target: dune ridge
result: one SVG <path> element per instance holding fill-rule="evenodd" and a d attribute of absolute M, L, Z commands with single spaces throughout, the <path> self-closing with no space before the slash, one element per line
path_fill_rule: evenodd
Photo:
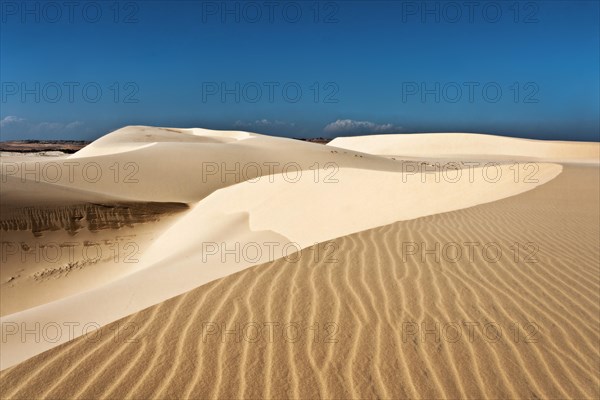
<path fill-rule="evenodd" d="M 97 341 L 82 336 L 0 373 L 0 390 L 6 398 L 353 398 L 597 398 L 600 394 L 600 278 L 599 251 L 598 168 L 567 166 L 561 175 L 526 193 L 474 207 L 398 222 L 335 239 L 337 263 L 323 256 L 318 244 L 302 250 L 297 263 L 281 259 L 232 274 L 103 327 Z M 297 323 L 302 336 L 297 340 L 286 340 L 281 330 L 255 341 L 241 332 L 207 334 L 207 323 L 222 324 L 230 331 L 249 322 L 286 324 Z M 425 244 L 425 249 L 434 249 L 436 244 L 476 242 L 497 244 L 504 256 L 494 263 L 480 250 L 454 261 L 456 253 L 436 254 L 408 251 L 406 245 Z M 499 341 L 490 340 L 481 327 L 494 323 L 504 332 Z M 459 340 L 443 329 L 455 322 L 463 329 Z M 121 330 L 122 338 L 113 341 L 115 329 L 129 325 L 137 329 Z M 536 251 L 525 247 L 515 254 L 514 243 L 536 245 Z M 475 323 L 472 341 L 463 323 Z M 436 335 L 435 323 L 442 325 Z"/>
<path fill-rule="evenodd" d="M 559 164 L 538 162 L 535 180 L 516 179 L 513 173 L 524 166 L 506 161 L 491 167 L 498 179 L 487 179 L 487 166 L 480 163 L 473 168 L 458 166 L 454 172 L 463 176 L 457 181 L 446 179 L 446 169 L 437 167 L 424 171 L 428 163 L 397 160 L 329 146 L 244 132 L 133 126 L 120 129 L 101 138 L 67 158 L 0 162 L 3 173 L 3 208 L 33 206 L 45 210 L 44 198 L 53 207 L 68 202 L 102 204 L 188 204 L 189 210 L 162 216 L 160 220 L 133 226 L 117 221 L 106 224 L 101 215 L 95 217 L 100 225 L 112 228 L 100 232 L 108 251 L 117 246 L 140 251 L 134 263 L 110 262 L 107 268 L 80 268 L 88 260 L 75 260 L 63 265 L 28 265 L 26 275 L 19 264 L 11 265 L 7 277 L 10 290 L 4 290 L 2 326 L 82 322 L 75 328 L 74 337 L 81 335 L 87 322 L 102 326 L 211 281 L 254 265 L 280 258 L 286 249 L 298 250 L 320 242 L 389 223 L 472 206 L 525 192 L 558 176 L 563 169 Z M 10 335 L 1 347 L 0 366 L 4 369 L 72 338 L 63 334 L 57 341 L 35 341 Z M 233 246 L 239 248 L 258 247 L 259 257 L 223 258 L 223 254 Z M 95 230 L 80 230 L 75 235 L 86 249 L 87 242 L 100 238 Z M 42 242 L 69 239 L 67 231 L 57 231 L 39 238 Z M 33 286 L 39 274 L 62 278 L 43 281 L 43 286 Z M 276 253 L 268 252 L 266 245 L 277 244 Z M 28 287 L 27 297 L 12 295 Z M 220 246 L 216 257 L 208 258 L 216 245 Z M 157 159 L 167 159 L 168 163 L 157 163 Z M 122 240 L 124 230 L 129 238 Z"/>
<path fill-rule="evenodd" d="M 332 140 L 328 145 L 349 150 L 360 151 L 371 154 L 390 156 L 431 157 L 456 157 L 470 159 L 475 155 L 505 159 L 510 158 L 525 160 L 544 160 L 548 162 L 600 164 L 600 142 L 574 142 L 525 139 L 473 133 L 408 133 L 406 134 L 387 134 L 363 136 L 339 137 Z"/>

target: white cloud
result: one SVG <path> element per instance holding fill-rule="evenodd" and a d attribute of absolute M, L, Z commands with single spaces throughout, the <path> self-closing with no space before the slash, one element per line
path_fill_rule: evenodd
<path fill-rule="evenodd" d="M 74 121 L 70 123 L 68 123 L 65 127 L 65 129 L 70 130 L 78 128 L 84 125 L 84 123 L 80 121 Z"/>
<path fill-rule="evenodd" d="M 338 135 L 343 134 L 358 134 L 381 133 L 395 133 L 403 128 L 389 123 L 385 124 L 378 124 L 368 121 L 358 121 L 349 119 L 339 120 L 339 119 L 325 126 L 324 132 Z"/>
<path fill-rule="evenodd" d="M 24 121 L 25 120 L 16 116 L 7 116 L 1 120 L 0 121 L 0 128 L 4 128 L 6 126 Z"/>

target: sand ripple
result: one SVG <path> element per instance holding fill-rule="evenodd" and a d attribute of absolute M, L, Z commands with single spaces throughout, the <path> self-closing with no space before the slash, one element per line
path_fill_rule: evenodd
<path fill-rule="evenodd" d="M 383 226 L 304 249 L 296 262 L 282 259 L 235 273 L 101 328 L 98 340 L 82 337 L 44 353 L 0 373 L 2 398 L 410 398 L 598 398 L 600 394 L 600 298 L 598 169 L 569 167 L 556 179 L 529 192 L 503 200 L 466 209 Z M 332 261 L 326 245 L 334 248 Z M 457 260 L 455 249 L 465 251 Z M 265 326 L 273 327 L 271 336 Z"/>

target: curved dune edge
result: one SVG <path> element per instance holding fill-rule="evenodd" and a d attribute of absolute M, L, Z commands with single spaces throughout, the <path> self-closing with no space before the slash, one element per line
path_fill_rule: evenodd
<path fill-rule="evenodd" d="M 461 157 L 472 160 L 478 156 L 484 159 L 489 157 L 537 160 L 549 162 L 595 164 L 600 164 L 600 142 L 575 142 L 536 140 L 470 133 L 408 133 L 406 134 L 391 134 L 345 137 L 338 137 L 331 141 L 328 145 L 350 150 L 385 156 L 432 157 Z"/>
<path fill-rule="evenodd" d="M 259 243 L 275 243 L 282 246 L 292 243 L 299 249 L 326 240 L 393 222 L 472 206 L 523 192 L 554 178 L 563 167 L 551 164 L 540 164 L 536 182 L 515 181 L 509 165 L 501 165 L 501 179 L 492 183 L 482 180 L 482 167 L 475 168 L 475 182 L 464 177 L 457 182 L 437 181 L 440 171 L 422 181 L 421 174 L 406 174 L 405 163 L 331 147 L 243 132 L 222 132 L 199 129 L 185 130 L 172 128 L 126 127 L 103 137 L 63 162 L 97 163 L 108 170 L 115 162 L 122 165 L 135 161 L 140 174 L 136 184 L 108 181 L 93 183 L 80 179 L 68 184 L 73 188 L 87 193 L 98 192 L 138 201 L 163 201 L 198 202 L 192 210 L 184 215 L 151 246 L 131 274 L 83 293 L 2 317 L 3 333 L 6 325 L 82 322 L 73 333 L 76 338 L 86 323 L 102 326 L 117 319 L 249 266 L 274 259 L 281 255 L 265 253 L 254 259 L 205 261 L 204 243 L 222 243 L 226 247 Z M 248 163 L 266 161 L 280 163 L 274 175 L 261 177 L 260 182 L 242 182 L 218 176 L 198 184 L 190 184 L 190 175 L 196 180 L 205 162 Z M 5 368 L 66 341 L 70 335 L 54 342 L 25 340 L 9 337 L 2 347 L 0 366 Z M 281 179 L 281 166 L 290 160 L 297 162 L 303 172 L 302 179 L 293 183 Z M 334 184 L 327 181 L 327 162 L 333 162 L 338 169 Z M 171 158 L 167 169 L 154 160 L 177 151 L 178 157 Z M 319 179 L 315 180 L 315 162 L 319 167 Z M 55 186 L 64 188 L 68 186 L 62 179 Z"/>
<path fill-rule="evenodd" d="M 130 126 L 118 130 L 104 136 L 69 157 L 56 159 L 43 158 L 16 160 L 12 158 L 7 162 L 0 158 L 0 173 L 4 176 L 21 179 L 38 181 L 66 188 L 136 201 L 197 203 L 216 190 L 259 177 L 281 173 L 288 167 L 306 172 L 332 164 L 340 168 L 356 168 L 378 171 L 401 171 L 401 165 L 385 158 L 345 150 L 339 151 L 326 146 L 290 139 L 243 132 L 215 131 L 200 129 L 187 130 L 139 126 Z M 26 172 L 35 169 L 42 171 L 49 166 L 52 172 L 58 168 L 62 172 L 56 180 L 41 173 L 33 174 Z M 98 169 L 101 173 L 98 179 L 94 179 Z M 86 172 L 94 178 L 86 180 Z M 12 189 L 3 187 L 3 192 Z"/>
<path fill-rule="evenodd" d="M 126 219 L 128 211 L 120 204 L 176 204 L 187 203 L 192 207 L 215 191 L 254 178 L 268 179 L 265 175 L 281 173 L 288 164 L 293 173 L 313 174 L 315 168 L 331 165 L 341 168 L 354 167 L 371 171 L 400 171 L 400 165 L 384 158 L 336 150 L 317 144 L 238 131 L 216 131 L 204 129 L 184 129 L 141 126 L 128 126 L 113 132 L 95 141 L 74 155 L 60 159 L 44 157 L 13 157 L 0 159 L 2 227 L 8 229 L 3 237 L 10 246 L 2 247 L 12 254 L 0 271 L 2 289 L 1 316 L 15 313 L 103 286 L 148 265 L 137 262 L 137 255 L 142 254 L 172 221 L 184 216 L 180 214 L 170 218 L 148 218 L 153 223 L 127 224 L 127 234 L 121 229 L 106 229 L 99 235 L 86 229 L 64 230 L 55 220 L 58 216 L 67 223 L 80 227 L 79 219 L 85 219 L 87 203 L 103 203 Z M 24 263 L 19 256 L 20 248 L 40 254 L 44 245 L 62 243 L 61 257 L 53 261 L 31 261 L 30 253 Z M 109 262 L 109 256 L 91 264 L 82 254 L 89 244 L 99 242 L 104 254 L 116 255 L 117 262 Z M 51 231 L 29 232 L 21 228 L 32 224 L 24 216 L 33 214 L 38 220 L 53 220 Z M 204 229 L 200 236 L 211 241 L 218 239 L 228 217 L 218 214 L 216 226 L 211 220 L 205 226 L 214 226 L 215 232 Z M 270 239 L 280 244 L 290 241 L 275 232 Z M 35 277 L 40 274 L 53 277 L 41 283 Z M 74 206 L 65 214 L 64 204 Z M 87 221 L 90 228 L 99 225 L 92 221 Z M 261 235 L 250 231 L 245 237 Z M 71 250 L 78 252 L 78 256 L 70 257 Z M 100 214 L 91 218 L 103 219 Z"/>
<path fill-rule="evenodd" d="M 0 373 L 0 390 L 5 398 L 369 398 L 599 398 L 598 366 L 600 362 L 600 292 L 598 182 L 600 176 L 597 168 L 566 167 L 563 173 L 545 185 L 513 197 L 465 209 L 399 222 L 335 239 L 337 262 L 322 256 L 315 257 L 317 245 L 303 250 L 296 263 L 281 259 L 241 271 L 134 314 L 102 328 L 94 338 L 81 337 Z M 424 243 L 429 250 L 440 243 L 496 242 L 504 255 L 496 262 L 490 262 L 480 250 L 455 262 L 430 256 L 406 255 L 402 243 Z M 207 333 L 209 323 L 235 331 L 237 326 L 296 323 L 301 336 L 287 341 L 281 328 L 271 338 L 264 329 L 259 340 L 235 340 L 236 334 Z M 430 330 L 438 322 L 442 338 L 444 327 L 463 324 L 461 340 L 435 339 L 435 334 L 413 334 L 423 322 Z M 536 244 L 535 263 L 526 262 L 527 252 L 514 256 L 513 243 Z M 499 341 L 487 341 L 480 328 L 491 322 L 501 327 L 503 334 Z M 464 323 L 477 324 L 471 341 Z M 517 339 L 510 327 L 519 326 Z M 523 330 L 534 323 L 536 328 L 531 332 Z"/>
<path fill-rule="evenodd" d="M 90 144 L 74 154 L 67 157 L 71 160 L 86 157 L 96 157 L 140 150 L 162 143 L 174 141 L 180 143 L 219 143 L 224 144 L 248 139 L 261 136 L 247 132 L 239 131 L 216 131 L 207 129 L 195 128 L 186 129 L 172 128 L 162 128 L 143 126 L 128 126 L 106 135 Z"/>
<path fill-rule="evenodd" d="M 315 183 L 313 175 L 306 174 L 296 183 L 288 183 L 280 174 L 254 183 L 246 182 L 218 190 L 199 203 L 169 228 L 142 256 L 135 272 L 95 289 L 0 318 L 4 333 L 8 327 L 53 324 L 64 326 L 77 322 L 73 330 L 54 341 L 36 340 L 34 336 L 23 339 L 18 335 L 9 335 L 2 345 L 1 365 L 3 369 L 81 335 L 89 325 L 102 326 L 204 284 L 251 266 L 281 257 L 286 244 L 293 242 L 298 249 L 320 242 L 389 223 L 472 206 L 525 192 L 556 177 L 563 170 L 559 164 L 539 164 L 536 182 L 516 181 L 509 171 L 510 165 L 502 165 L 498 182 L 488 182 L 480 168 L 473 169 L 473 180 L 466 178 L 453 182 L 429 176 L 430 182 L 423 183 L 419 174 L 402 183 L 402 175 L 394 172 L 340 169 L 337 183 Z M 230 249 L 258 243 L 264 249 L 267 243 L 278 243 L 279 254 L 262 251 L 259 258 L 220 257 L 225 250 L 207 258 L 206 243 L 216 243 L 220 249 Z"/>

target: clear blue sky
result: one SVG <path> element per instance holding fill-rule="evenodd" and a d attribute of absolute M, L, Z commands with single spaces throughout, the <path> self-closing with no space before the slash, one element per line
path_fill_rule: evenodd
<path fill-rule="evenodd" d="M 93 139 L 128 124 L 246 130 L 291 137 L 338 136 L 369 133 L 457 131 L 490 133 L 533 138 L 598 141 L 600 128 L 600 10 L 598 1 L 486 1 L 470 2 L 351 1 L 331 2 L 297 1 L 293 2 L 111 1 L 75 2 L 2 1 L 0 41 L 1 139 Z"/>

